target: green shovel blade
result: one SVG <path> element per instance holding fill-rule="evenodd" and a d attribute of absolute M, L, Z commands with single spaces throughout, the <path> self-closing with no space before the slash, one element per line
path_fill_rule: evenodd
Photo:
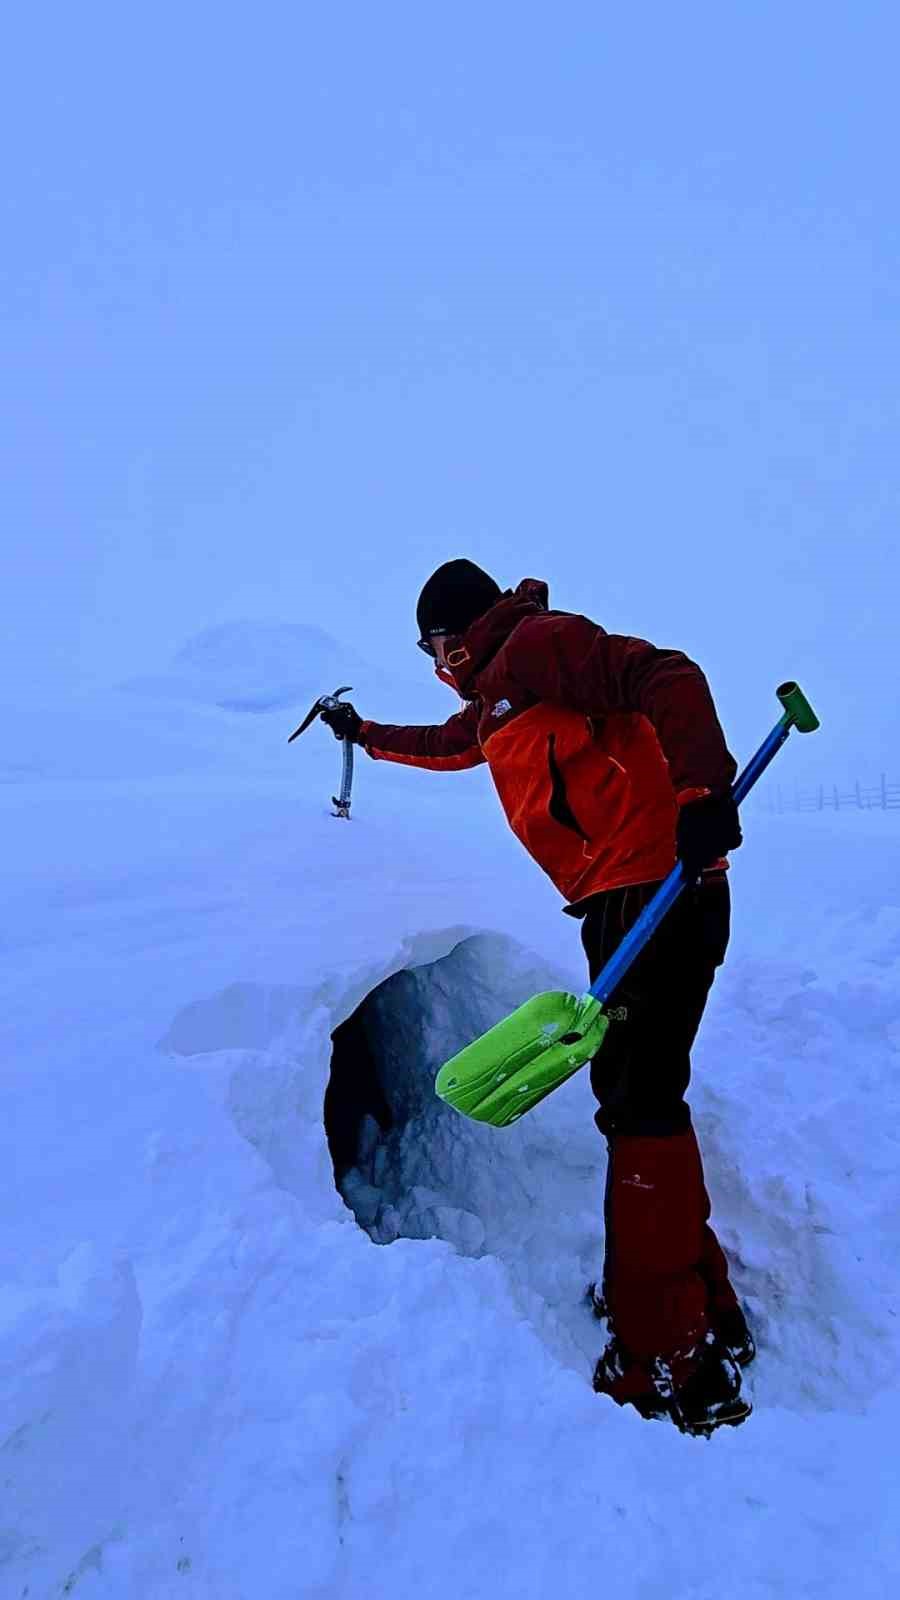
<path fill-rule="evenodd" d="M 589 994 L 577 996 L 563 991 L 548 991 L 535 996 L 445 1063 L 438 1074 L 435 1086 L 437 1095 L 465 1116 L 500 1127 L 514 1122 L 581 1067 L 599 1049 L 609 1023 L 600 1003 Z"/>

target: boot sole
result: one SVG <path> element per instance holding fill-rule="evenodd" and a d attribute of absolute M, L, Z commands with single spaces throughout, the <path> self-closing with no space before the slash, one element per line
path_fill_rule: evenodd
<path fill-rule="evenodd" d="M 670 1421 L 686 1436 L 709 1438 L 721 1427 L 737 1427 L 752 1415 L 753 1406 L 742 1399 L 733 1403 L 726 1413 L 703 1422 L 691 1423 L 679 1415 L 676 1406 L 657 1405 L 648 1397 L 642 1402 L 641 1397 L 632 1397 L 618 1404 L 630 1405 L 644 1421 Z M 607 1394 L 610 1399 L 609 1390 L 603 1387 L 598 1388 L 595 1382 L 595 1392 Z"/>
<path fill-rule="evenodd" d="M 752 1405 L 748 1402 L 741 1400 L 734 1403 L 726 1413 L 702 1423 L 691 1423 L 679 1416 L 675 1410 L 670 1413 L 672 1420 L 681 1432 L 692 1436 L 708 1438 L 721 1427 L 727 1426 L 735 1427 L 746 1421 L 752 1413 Z"/>

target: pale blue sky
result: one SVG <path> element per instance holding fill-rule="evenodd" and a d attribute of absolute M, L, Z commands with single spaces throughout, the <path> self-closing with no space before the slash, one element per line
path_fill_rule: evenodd
<path fill-rule="evenodd" d="M 422 673 L 412 616 L 420 583 L 443 558 L 469 554 L 509 585 L 526 575 L 547 577 L 555 603 L 695 654 L 710 673 L 726 726 L 742 754 L 773 718 L 772 685 L 788 673 L 801 677 L 827 720 L 828 743 L 802 764 L 825 775 L 885 761 L 897 773 L 898 436 L 897 11 L 896 4 L 562 5 L 212 6 L 23 6 L 6 26 L 3 137 L 4 642 L 0 662 L 7 696 L 114 680 L 157 666 L 203 625 L 241 616 L 316 622 L 398 669 Z M 872 706 L 871 683 L 887 673 L 887 701 Z"/>

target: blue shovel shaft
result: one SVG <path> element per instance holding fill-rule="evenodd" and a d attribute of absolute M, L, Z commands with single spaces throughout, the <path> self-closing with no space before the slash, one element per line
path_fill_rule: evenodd
<path fill-rule="evenodd" d="M 602 1003 L 609 998 L 641 950 L 651 937 L 686 885 L 683 866 L 680 861 L 665 880 L 591 986 L 589 993 Z M 791 715 L 786 711 L 735 782 L 731 792 L 739 806 L 788 738 L 793 722 Z"/>

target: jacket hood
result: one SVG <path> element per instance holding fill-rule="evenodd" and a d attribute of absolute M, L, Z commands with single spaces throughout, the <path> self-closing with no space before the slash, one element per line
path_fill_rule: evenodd
<path fill-rule="evenodd" d="M 470 689 L 476 676 L 498 651 L 519 623 L 527 617 L 548 610 L 549 586 L 544 580 L 525 578 L 512 590 L 508 590 L 462 634 L 447 641 L 446 656 L 454 684 L 464 699 L 475 698 Z"/>

